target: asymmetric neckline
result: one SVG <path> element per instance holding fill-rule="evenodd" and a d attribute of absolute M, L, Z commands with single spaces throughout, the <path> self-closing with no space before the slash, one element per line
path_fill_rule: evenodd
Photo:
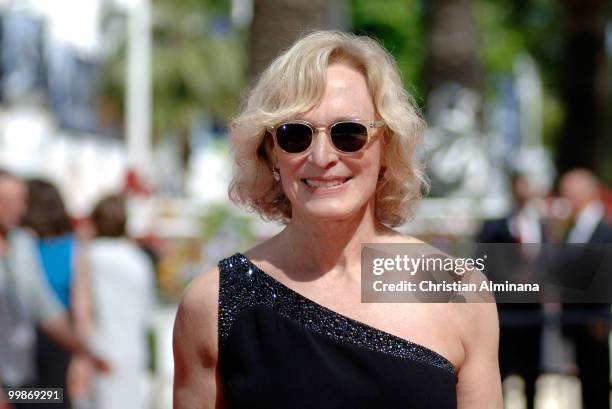
<path fill-rule="evenodd" d="M 327 315 L 332 315 L 346 321 L 354 326 L 379 335 L 378 339 L 386 339 L 391 340 L 400 345 L 406 345 L 412 352 L 417 352 L 421 355 L 429 357 L 429 361 L 439 368 L 444 369 L 456 376 L 457 371 L 453 363 L 441 354 L 427 347 L 408 340 L 392 333 L 382 330 L 358 320 L 337 312 L 303 295 L 275 278 L 260 268 L 246 256 L 237 251 L 230 259 L 237 257 L 242 259 L 249 265 L 250 269 L 258 274 L 272 285 L 280 288 L 285 292 L 289 294 L 314 308 L 319 309 Z"/>

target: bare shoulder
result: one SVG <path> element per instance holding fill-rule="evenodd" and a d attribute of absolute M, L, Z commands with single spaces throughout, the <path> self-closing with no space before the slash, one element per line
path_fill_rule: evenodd
<path fill-rule="evenodd" d="M 461 337 L 465 353 L 465 358 L 458 370 L 458 381 L 457 388 L 458 408 L 503 408 L 500 373 L 498 361 L 499 328 L 496 303 L 468 303 L 461 305 L 462 314 L 461 321 Z"/>
<path fill-rule="evenodd" d="M 453 301 L 449 305 L 452 310 L 453 317 L 459 325 L 463 345 L 466 352 L 486 339 L 495 344 L 498 342 L 499 330 L 497 307 L 494 296 L 491 292 L 485 290 L 481 290 L 481 284 L 487 280 L 486 276 L 480 270 L 474 269 L 466 272 L 461 279 L 461 283 L 479 290 L 474 292 L 461 290 L 453 297 Z"/>
<path fill-rule="evenodd" d="M 199 315 L 203 317 L 212 313 L 216 310 L 218 301 L 219 285 L 219 270 L 216 266 L 196 276 L 184 291 L 178 308 L 189 314 Z"/>
<path fill-rule="evenodd" d="M 216 361 L 217 349 L 217 331 L 219 288 L 219 271 L 217 267 L 213 267 L 197 276 L 189 285 L 183 293 L 178 309 L 175 325 L 174 338 L 175 348 L 183 346 L 194 349 L 207 364 Z"/>
<path fill-rule="evenodd" d="M 480 342 L 485 338 L 490 338 L 496 341 L 498 338 L 499 327 L 497 309 L 496 304 L 492 302 L 470 302 L 462 304 L 451 304 L 458 307 L 456 311 L 460 313 L 457 317 L 462 323 L 464 343 L 469 347 Z"/>
<path fill-rule="evenodd" d="M 174 367 L 174 382 L 173 407 L 178 409 L 199 407 L 209 409 L 223 407 L 223 393 L 219 376 L 218 359 L 218 312 L 219 270 L 215 267 L 201 274 L 192 281 L 185 291 L 180 302 L 175 322 L 173 337 Z"/>

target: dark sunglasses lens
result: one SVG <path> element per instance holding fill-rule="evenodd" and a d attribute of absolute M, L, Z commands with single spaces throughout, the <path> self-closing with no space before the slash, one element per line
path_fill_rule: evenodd
<path fill-rule="evenodd" d="M 288 124 L 283 124 L 276 129 L 276 137 L 278 145 L 285 151 L 291 153 L 298 153 L 303 152 L 309 148 L 312 138 L 312 131 L 310 127 L 304 124 L 294 123 L 290 123 Z"/>
<path fill-rule="evenodd" d="M 338 150 L 345 152 L 355 152 L 363 148 L 367 141 L 368 135 L 368 131 L 366 126 L 362 124 L 354 122 L 343 122 L 333 125 L 331 131 L 331 137 L 333 143 Z"/>

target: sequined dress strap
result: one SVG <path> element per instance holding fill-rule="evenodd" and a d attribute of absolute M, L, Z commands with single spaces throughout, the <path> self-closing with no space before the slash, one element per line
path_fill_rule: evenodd
<path fill-rule="evenodd" d="M 276 280 L 261 270 L 242 254 L 238 253 L 219 262 L 220 281 L 219 290 L 219 340 L 220 350 L 224 349 L 231 332 L 232 326 L 241 312 L 249 307 L 262 306 L 268 308 L 289 319 L 302 325 L 312 331 L 336 340 L 401 358 L 414 360 L 437 367 L 456 377 L 456 370 L 450 361 L 434 351 L 337 313 L 305 297 Z"/>

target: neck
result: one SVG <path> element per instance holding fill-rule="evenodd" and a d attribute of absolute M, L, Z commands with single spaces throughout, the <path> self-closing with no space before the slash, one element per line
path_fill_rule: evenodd
<path fill-rule="evenodd" d="M 327 220 L 313 219 L 296 213 L 285 229 L 277 236 L 284 258 L 290 264 L 293 271 L 298 272 L 305 278 L 314 278 L 333 271 L 339 275 L 349 271 L 351 275 L 359 273 L 361 243 L 376 242 L 379 237 L 386 234 L 393 234 L 392 230 L 381 224 L 375 217 L 373 200 L 355 216 L 342 220 Z"/>

